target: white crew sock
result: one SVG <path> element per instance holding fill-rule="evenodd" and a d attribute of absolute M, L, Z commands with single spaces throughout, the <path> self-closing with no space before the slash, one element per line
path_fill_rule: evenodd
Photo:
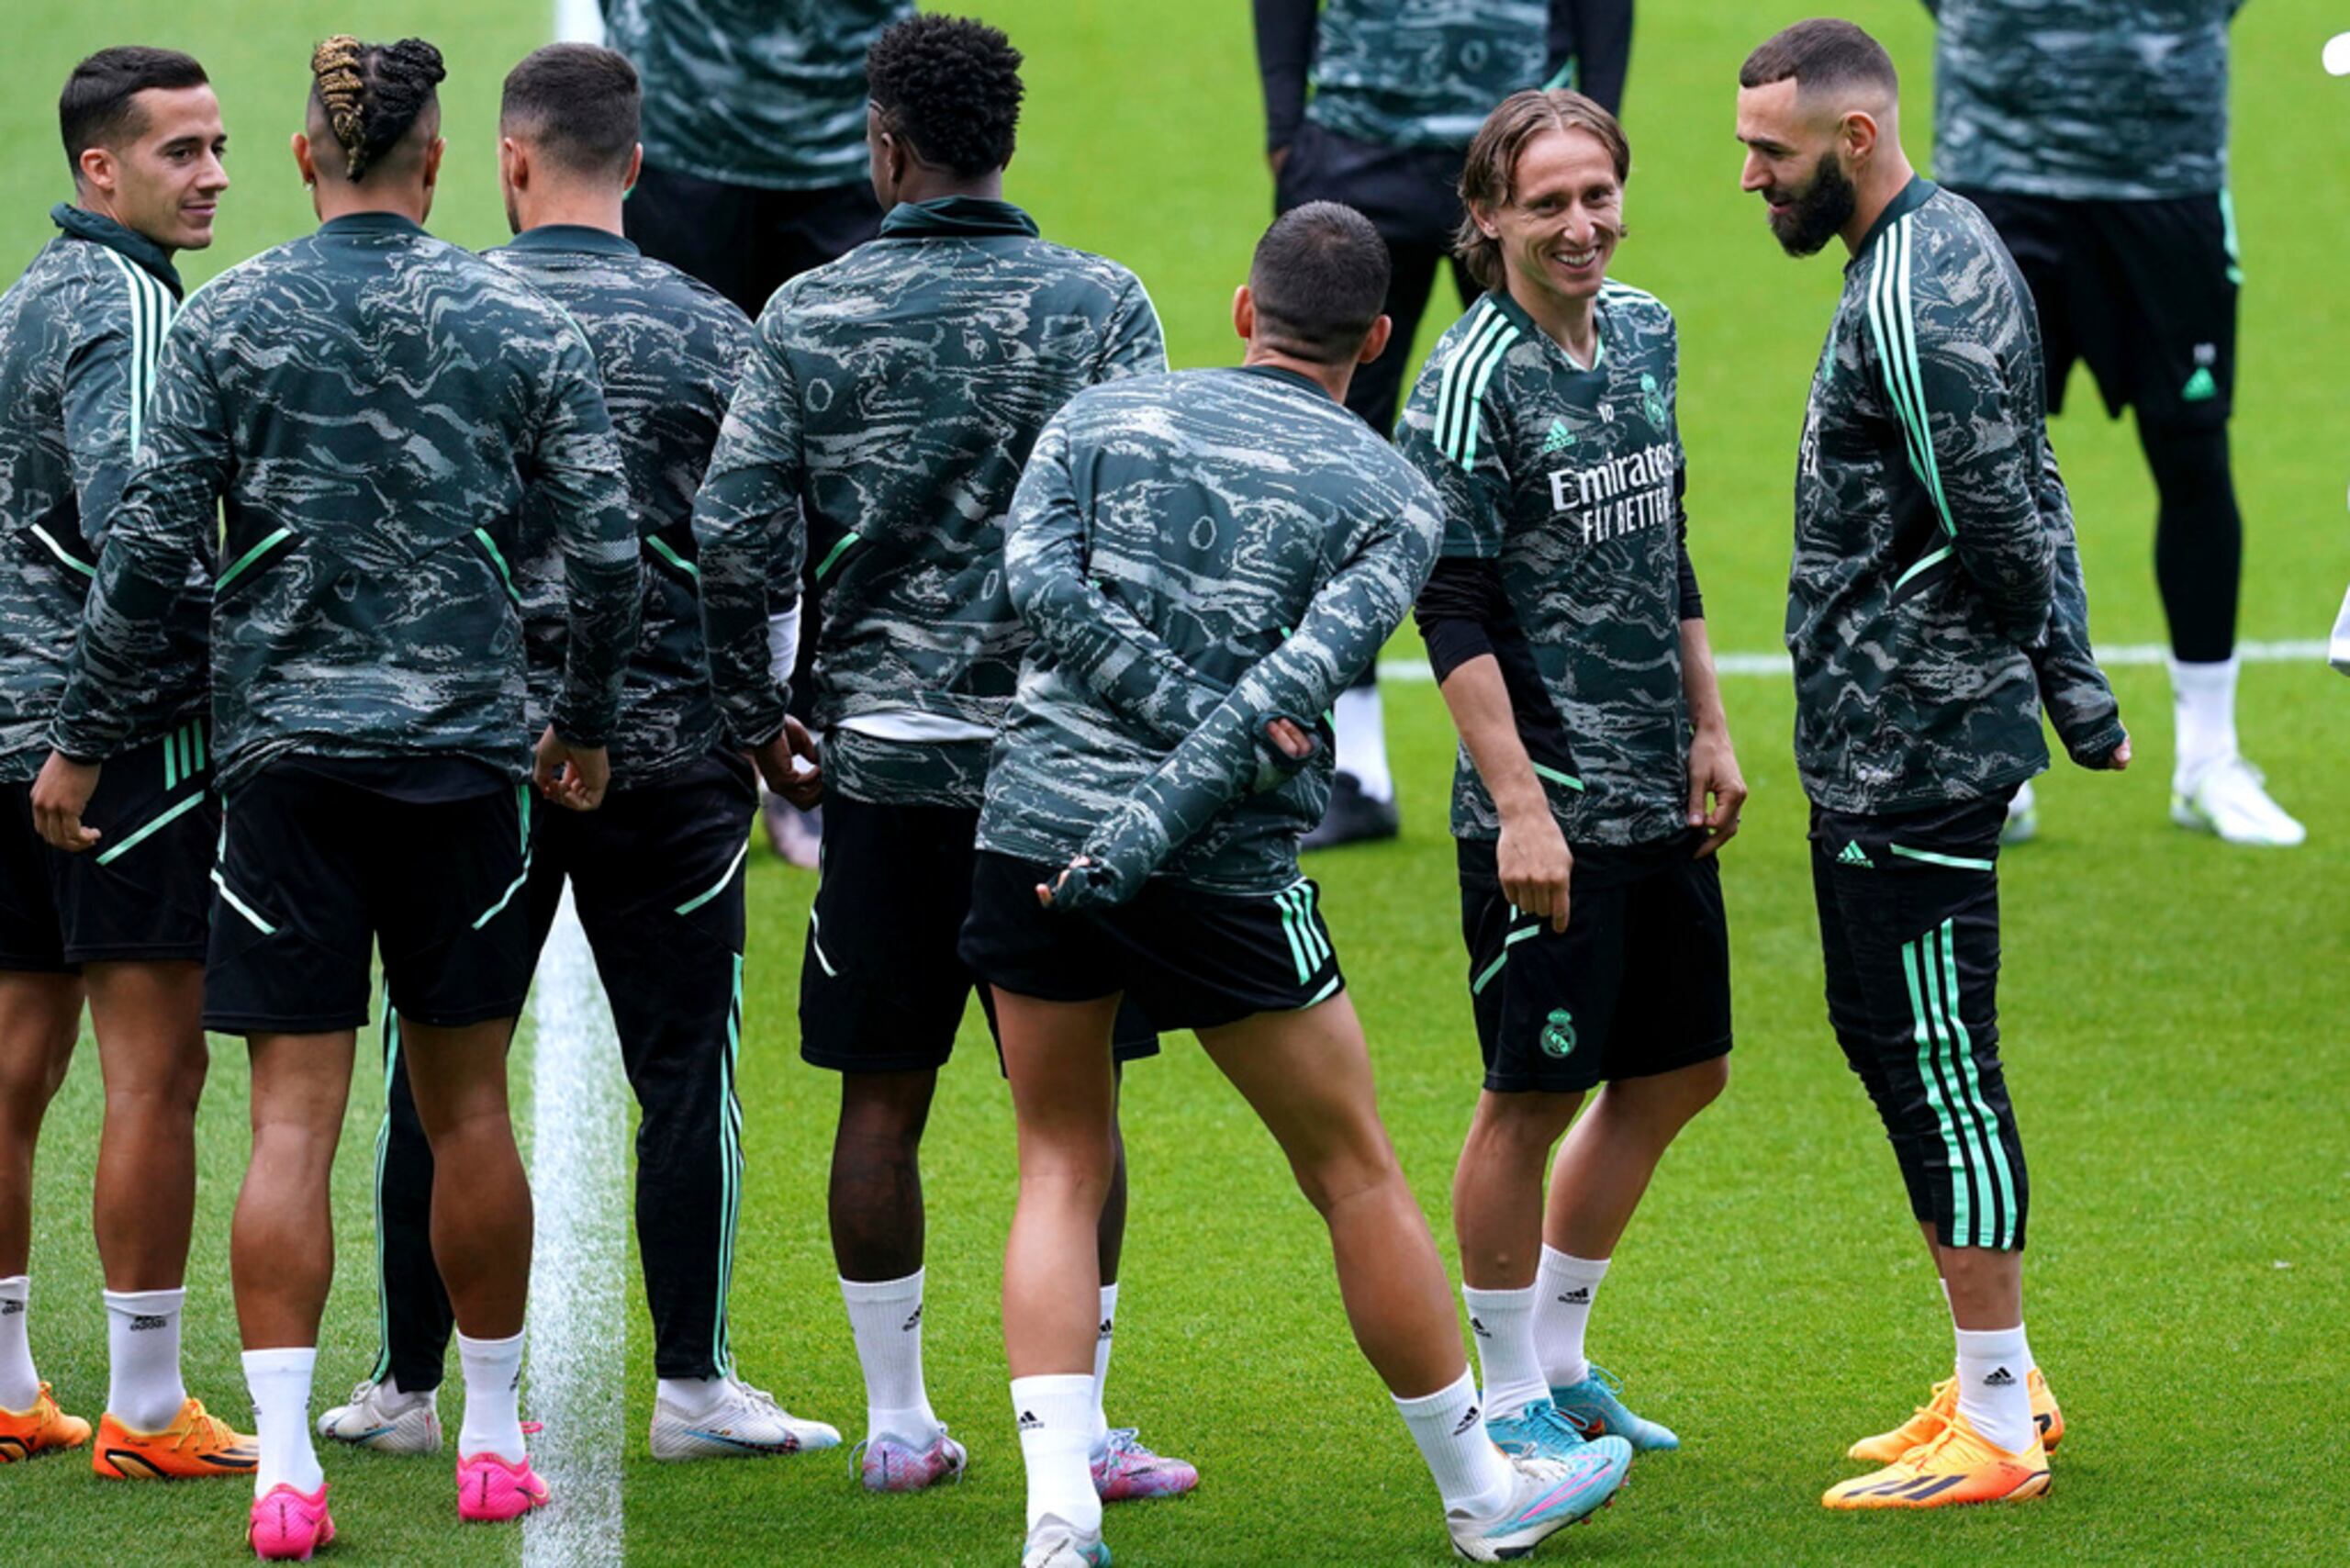
<path fill-rule="evenodd" d="M 1333 706 L 1336 770 L 1354 775 L 1367 799 L 1382 802 L 1393 801 L 1394 791 L 1384 737 L 1382 703 L 1376 687 L 1347 689 L 1338 695 Z"/>
<path fill-rule="evenodd" d="M 455 1336 L 466 1394 L 464 1415 L 457 1450 L 460 1458 L 489 1452 L 510 1463 L 522 1462 L 527 1453 L 518 1411 L 524 1339 L 522 1333 L 498 1339 L 475 1339 L 460 1332 Z"/>
<path fill-rule="evenodd" d="M 1950 1287 L 1947 1279 L 1937 1274 L 1937 1282 L 1944 1297 L 1946 1308 L 1952 1315 L 1953 1329 L 1957 1327 L 1954 1308 L 1951 1302 Z M 2028 1374 L 2039 1370 L 2036 1359 L 2028 1347 L 2023 1353 Z"/>
<path fill-rule="evenodd" d="M 1081 1531 L 1099 1531 L 1102 1506 L 1092 1482 L 1089 1454 L 1094 1381 L 1089 1374 L 1058 1374 L 1013 1379 L 1010 1385 L 1026 1475 L 1027 1527 L 1032 1532 L 1047 1514 Z"/>
<path fill-rule="evenodd" d="M 1494 1515 L 1509 1500 L 1515 1482 L 1514 1472 L 1484 1430 L 1482 1412 L 1471 1374 L 1465 1370 L 1453 1384 L 1426 1396 L 1394 1401 L 1436 1482 L 1449 1514 L 1475 1518 Z"/>
<path fill-rule="evenodd" d="M 107 1411 L 134 1432 L 160 1431 L 173 1421 L 187 1398 L 180 1365 L 180 1318 L 185 1294 L 184 1288 L 129 1293 L 102 1292 L 108 1325 L 110 1379 Z"/>
<path fill-rule="evenodd" d="M 1956 1330 L 1959 1411 L 1986 1439 L 2011 1452 L 2020 1452 L 2030 1448 L 2035 1436 L 2026 1380 L 2031 1365 L 2025 1329 L 2020 1324 L 2012 1328 L 1984 1331 Z"/>
<path fill-rule="evenodd" d="M 314 1494 L 325 1479 L 312 1446 L 309 1406 L 316 1356 L 315 1346 L 244 1351 L 241 1360 L 253 1409 L 259 1452 L 253 1494 L 260 1498 L 282 1483 L 307 1495 Z"/>
<path fill-rule="evenodd" d="M 722 1375 L 707 1378 L 685 1379 L 656 1379 L 656 1399 L 668 1405 L 689 1421 L 702 1420 L 722 1402 L 727 1391 L 728 1379 Z"/>
<path fill-rule="evenodd" d="M 1611 1264 L 1608 1259 L 1588 1260 L 1571 1255 L 1545 1244 L 1535 1286 L 1539 1294 L 1534 1320 L 1535 1341 L 1544 1372 L 1550 1386 L 1564 1388 L 1583 1381 L 1591 1374 L 1585 1350 L 1586 1327 L 1596 1293 Z"/>
<path fill-rule="evenodd" d="M 0 1408 L 17 1414 L 28 1413 L 39 1398 L 39 1381 L 29 1351 L 28 1332 L 28 1275 L 18 1275 L 0 1280 Z"/>
<path fill-rule="evenodd" d="M 1549 1389 L 1536 1349 L 1534 1324 L 1537 1287 L 1489 1290 L 1463 1286 L 1461 1294 L 1468 1309 L 1483 1388 L 1483 1417 L 1488 1420 L 1515 1414 L 1532 1402 L 1549 1397 Z"/>
<path fill-rule="evenodd" d="M 2238 755 L 2234 706 L 2240 666 L 2236 657 L 2216 662 L 2184 663 L 2174 658 L 2168 663 L 2173 686 L 2176 745 L 2174 786 L 2183 791 L 2192 790 L 2212 767 Z"/>
<path fill-rule="evenodd" d="M 1100 1322 L 1094 1359 L 1094 1403 L 1090 1441 L 1090 1456 L 1098 1460 L 1107 1452 L 1109 1429 L 1104 1405 L 1104 1391 L 1113 1348 L 1119 1284 L 1113 1282 L 1100 1287 Z"/>
<path fill-rule="evenodd" d="M 898 1281 L 862 1282 L 839 1280 L 867 1388 L 868 1441 L 888 1434 L 918 1449 L 926 1447 L 942 1429 L 926 1395 L 922 1355 L 922 1321 L 924 1271 L 918 1270 Z"/>

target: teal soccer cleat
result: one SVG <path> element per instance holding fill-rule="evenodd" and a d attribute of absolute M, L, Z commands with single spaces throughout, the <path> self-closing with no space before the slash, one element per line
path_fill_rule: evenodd
<path fill-rule="evenodd" d="M 1622 1383 L 1595 1363 L 1584 1379 L 1570 1386 L 1553 1386 L 1550 1394 L 1561 1414 L 1586 1440 L 1611 1434 L 1625 1439 L 1636 1452 L 1670 1451 L 1679 1448 L 1679 1439 L 1670 1428 L 1632 1413 L 1621 1401 Z"/>

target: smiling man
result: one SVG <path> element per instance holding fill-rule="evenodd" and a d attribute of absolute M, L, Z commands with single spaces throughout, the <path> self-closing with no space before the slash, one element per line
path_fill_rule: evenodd
<path fill-rule="evenodd" d="M 31 1156 L 45 1105 L 63 1076 L 86 1000 L 103 1065 L 106 1104 L 97 1159 L 95 1229 L 104 1271 L 112 1376 L 93 1465 L 102 1477 L 140 1478 L 252 1473 L 252 1447 L 186 1393 L 179 1369 L 180 1314 L 196 1185 L 195 1117 L 208 1062 L 200 1021 L 217 810 L 210 795 L 205 656 L 209 584 L 199 575 L 179 593 L 86 818 L 101 835 L 96 854 L 69 857 L 39 841 L 29 803 L 97 561 L 132 464 L 165 332 L 183 297 L 173 254 L 210 245 L 218 199 L 229 185 L 220 106 L 199 62 L 176 51 L 124 46 L 99 51 L 75 67 L 60 99 L 61 131 L 74 181 L 73 199 L 50 212 L 60 231 L 0 302 L 0 1461 L 88 1439 L 88 1423 L 64 1415 L 35 1372 L 26 1340 Z"/>

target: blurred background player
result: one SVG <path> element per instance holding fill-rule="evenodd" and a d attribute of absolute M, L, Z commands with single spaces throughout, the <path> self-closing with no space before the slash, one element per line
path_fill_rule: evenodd
<path fill-rule="evenodd" d="M 771 610 L 793 593 L 801 558 L 828 607 L 814 645 L 815 718 L 825 731 L 823 863 L 801 971 L 801 1055 L 843 1075 L 829 1197 L 832 1241 L 869 1397 L 861 1477 L 875 1491 L 914 1490 L 961 1472 L 966 1454 L 931 1409 L 921 1364 L 925 1222 L 918 1154 L 934 1094 L 976 980 L 955 946 L 969 897 L 974 838 L 989 762 L 1028 639 L 1003 586 L 1002 521 L 1035 432 L 1080 387 L 1166 368 L 1161 326 L 1139 280 L 1117 263 L 1042 241 L 1030 216 L 1002 196 L 1022 101 L 1021 56 L 1002 32 L 969 20 L 928 17 L 895 25 L 873 44 L 868 134 L 873 192 L 890 209 L 878 239 L 836 265 L 795 278 L 770 301 L 697 509 L 711 662 L 722 708 L 740 745 L 770 744 L 785 719 L 765 636 Z M 1192 1467 L 1155 1456 L 1102 1415 L 1125 1216 L 1123 1177 L 1098 1228 L 1100 1271 L 1089 1445 L 1095 1484 L 1108 1500 L 1189 1490 Z M 1156 1052 L 1149 1027 L 1131 1019 L 1121 1036 L 1125 1057 Z"/>
<path fill-rule="evenodd" d="M 867 174 L 866 54 L 885 28 L 915 13 L 914 0 L 600 0 L 610 45 L 632 60 L 644 85 L 644 166 L 623 210 L 627 236 L 648 256 L 672 264 L 715 288 L 755 319 L 784 281 L 839 257 L 878 233 L 882 215 Z M 802 811 L 780 794 L 768 794 L 765 817 L 773 849 L 795 865 L 815 867 L 822 808 Z M 793 661 L 794 715 L 807 720 L 818 600 L 811 583 L 802 596 L 796 649 L 778 635 L 778 655 Z"/>
<path fill-rule="evenodd" d="M 2154 567 L 2170 637 L 2176 746 L 2172 820 L 2241 845 L 2299 846 L 2306 830 L 2267 795 L 2261 773 L 2239 751 L 2235 707 L 2243 526 L 2232 476 L 2228 427 L 2235 378 L 2240 266 L 2228 176 L 2229 24 L 2244 0 L 1925 0 L 1937 17 L 1935 162 L 1938 180 L 1978 206 L 2008 245 L 2035 300 L 2046 349 L 2049 409 L 2059 412 L 2076 360 L 2087 361 L 2111 417 L 2131 406 L 2157 493 Z M 2009 821 L 2009 842 L 2031 836 L 2037 817 L 2026 784 Z"/>
<path fill-rule="evenodd" d="M 635 1215 L 658 1380 L 649 1446 L 659 1460 L 760 1456 L 837 1444 L 833 1428 L 799 1419 L 734 1374 L 727 1305 L 744 1175 L 733 1062 L 745 935 L 744 856 L 756 796 L 750 763 L 722 747 L 703 653 L 690 510 L 749 342 L 750 322 L 729 300 L 670 266 L 643 256 L 620 233 L 623 200 L 637 166 L 640 85 L 625 58 L 588 44 L 554 44 L 526 58 L 505 79 L 499 173 L 513 242 L 487 256 L 558 303 L 585 333 L 599 365 L 643 549 L 643 623 L 610 746 L 610 790 L 596 812 L 536 812 L 526 905 L 532 952 L 543 947 L 568 879 L 613 1013 L 623 1064 L 639 1103 Z M 387 1126 L 376 1171 L 383 1347 L 374 1373 L 319 1422 L 320 1434 L 385 1451 L 437 1451 L 442 1438 L 434 1404 L 453 1319 L 430 1243 L 434 1165 L 398 1049 L 396 1016 L 386 1026 Z M 529 512 L 512 569 L 523 603 L 529 653 L 531 734 L 546 726 L 564 677 L 567 610 L 561 546 L 547 507 Z"/>
<path fill-rule="evenodd" d="M 1679 1446 L 1671 1430 L 1631 1414 L 1584 1354 L 1584 1330 L 1612 1254 L 1668 1146 L 1727 1084 L 1731 1021 L 1728 935 L 1716 850 L 1735 833 L 1746 791 L 1730 742 L 1687 542 L 1685 462 L 1677 424 L 1678 329 L 1663 303 L 1606 275 L 1623 234 L 1630 149 L 1615 117 L 1582 95 L 1558 90 L 1513 95 L 1492 114 L 1468 155 L 1459 251 L 1490 293 L 1448 333 L 1418 378 L 1397 442 L 1442 502 L 1443 553 L 1416 607 L 1421 634 L 1462 743 L 1453 812 L 1472 1011 L 1484 1060 L 1483 1089 L 1456 1170 L 1453 1210 L 1489 1427 L 1498 1440 L 1553 1449 L 1614 1432 L 1642 1450 Z M 1565 1134 L 1545 1202 L 1545 1161 Z"/>
<path fill-rule="evenodd" d="M 2014 790 L 2048 766 L 2043 711 L 2081 767 L 2121 769 L 2131 752 L 2112 693 L 2094 660 L 2069 502 L 2045 433 L 2045 375 L 2037 322 L 2024 282 L 1995 230 L 1972 204 L 1915 175 L 1898 140 L 1898 79 L 1882 46 L 1850 22 L 1800 22 L 1757 47 L 1740 73 L 1736 134 L 1747 148 L 1740 185 L 1764 200 L 1773 234 L 1789 255 L 1808 256 L 1838 239 L 1849 253 L 1841 298 L 1813 380 L 1798 457 L 1787 639 L 1796 669 L 1796 759 L 1811 807 L 1812 863 L 1831 1025 L 1880 1114 L 1954 1318 L 1957 1368 L 1913 1420 L 1849 1450 L 1886 1468 L 1831 1487 L 1822 1501 L 1832 1509 L 1931 1507 L 2042 1496 L 2062 1418 L 2024 1334 L 2021 1277 L 2030 1194 L 2023 1148 L 1998 1054 L 1998 838 Z"/>
<path fill-rule="evenodd" d="M 180 1373 L 181 1308 L 196 1184 L 196 1115 L 209 1061 L 201 1023 L 211 857 L 219 818 L 210 792 L 206 648 L 208 584 L 199 572 L 174 605 L 163 646 L 129 706 L 87 819 L 100 835 L 95 855 L 65 857 L 39 840 L 29 800 L 96 563 L 133 460 L 163 340 L 184 293 L 173 256 L 210 245 L 218 203 L 229 185 L 220 107 L 198 62 L 171 50 L 127 46 L 96 52 L 74 68 L 60 98 L 60 121 L 75 194 L 50 212 L 60 231 L 0 301 L 0 1462 L 87 1439 L 89 1424 L 63 1414 L 35 1372 L 27 1339 L 32 1155 L 45 1107 L 65 1074 L 86 996 L 103 1069 L 106 1104 L 97 1156 L 94 1229 L 104 1273 L 111 1382 L 93 1462 L 99 1476 L 133 1479 L 249 1473 L 253 1448 L 187 1394 Z"/>
<path fill-rule="evenodd" d="M 639 614 L 638 542 L 590 347 L 561 309 L 503 270 L 424 233 L 440 172 L 439 51 L 419 39 L 377 46 L 338 35 L 315 50 L 306 125 L 293 150 L 322 227 L 223 274 L 189 303 L 166 344 L 135 471 L 104 548 L 33 804 L 44 838 L 86 853 L 94 759 L 114 754 L 162 649 L 191 566 L 217 560 L 210 666 L 224 812 L 206 983 L 206 1026 L 249 1039 L 252 1153 L 231 1230 L 231 1265 L 260 1448 L 247 1538 L 263 1559 L 305 1559 L 335 1535 L 308 1414 L 319 1327 L 333 1273 L 330 1181 L 377 945 L 415 1101 L 436 1163 L 431 1250 L 453 1304 L 467 1398 L 455 1478 L 461 1519 L 511 1519 L 548 1500 L 528 1461 L 517 1405 L 532 1237 L 532 1202 L 508 1113 L 506 1051 L 532 973 L 523 892 L 531 859 L 523 627 L 510 573 L 526 503 L 546 506 L 565 558 L 569 614 L 565 679 L 537 764 L 549 792 L 576 810 L 596 805 Z"/>
<path fill-rule="evenodd" d="M 1416 331 L 1438 271 L 1448 265 L 1464 308 L 1479 291 L 1450 249 L 1460 214 L 1458 185 L 1464 152 L 1491 108 L 1515 91 L 1572 84 L 1613 113 L 1619 109 L 1631 42 L 1631 0 L 1254 0 L 1255 27 L 1277 213 L 1316 199 L 1341 202 L 1368 216 L 1388 244 L 1393 265 L 1385 311 L 1395 326 L 1386 349 L 1355 375 L 1345 400 L 1383 437 L 1392 432 Z M 1392 837 L 1399 828 L 1373 662 L 1336 705 L 1337 769 L 1327 813 L 1305 840 L 1308 849 Z"/>

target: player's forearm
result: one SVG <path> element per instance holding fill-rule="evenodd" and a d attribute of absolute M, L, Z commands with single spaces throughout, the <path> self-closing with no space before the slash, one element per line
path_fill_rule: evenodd
<path fill-rule="evenodd" d="M 1267 127 L 1267 151 L 1277 151 L 1290 144 L 1303 122 L 1312 59 L 1317 28 L 1317 0 L 1254 0 L 1253 14 Z"/>
<path fill-rule="evenodd" d="M 699 576 L 698 595 L 713 695 L 733 744 L 744 750 L 767 744 L 781 732 L 789 700 L 788 675 L 772 672 L 769 636 L 772 616 L 798 604 L 796 565 L 788 577 L 776 565 L 768 521 L 743 508 L 743 475 L 713 472 L 696 503 L 693 523 Z M 786 604 L 771 604 L 770 584 L 789 585 L 792 591 Z"/>
<path fill-rule="evenodd" d="M 1693 730 L 1699 734 L 1728 734 L 1728 724 L 1707 625 L 1703 618 L 1684 618 L 1680 624 L 1680 644 L 1684 694 Z"/>
<path fill-rule="evenodd" d="M 67 663 L 67 678 L 50 730 L 51 746 L 72 759 L 95 762 L 114 754 L 128 738 L 131 701 L 144 689 L 168 646 L 167 617 L 185 587 L 190 565 L 196 556 L 202 524 L 211 496 L 176 495 L 141 484 L 130 490 L 108 535 Z"/>
<path fill-rule="evenodd" d="M 1442 679 L 1439 690 L 1471 762 L 1505 820 L 1539 816 L 1549 812 L 1549 802 L 1520 734 L 1498 659 L 1491 653 L 1462 663 Z"/>
<path fill-rule="evenodd" d="M 557 517 L 567 602 L 565 679 L 552 718 L 558 735 L 577 745 L 605 745 L 617 720 L 625 670 L 638 642 L 642 610 L 642 561 L 631 514 L 619 480 L 615 449 L 610 468 L 570 475 Z"/>
<path fill-rule="evenodd" d="M 2125 736 L 2117 700 L 2094 655 L 2089 637 L 2086 588 L 2063 487 L 2052 461 L 2043 473 L 2043 493 L 2054 522 L 2054 601 L 2042 636 L 2029 647 L 2042 705 L 2072 759 L 2082 766 L 2100 766 Z"/>

